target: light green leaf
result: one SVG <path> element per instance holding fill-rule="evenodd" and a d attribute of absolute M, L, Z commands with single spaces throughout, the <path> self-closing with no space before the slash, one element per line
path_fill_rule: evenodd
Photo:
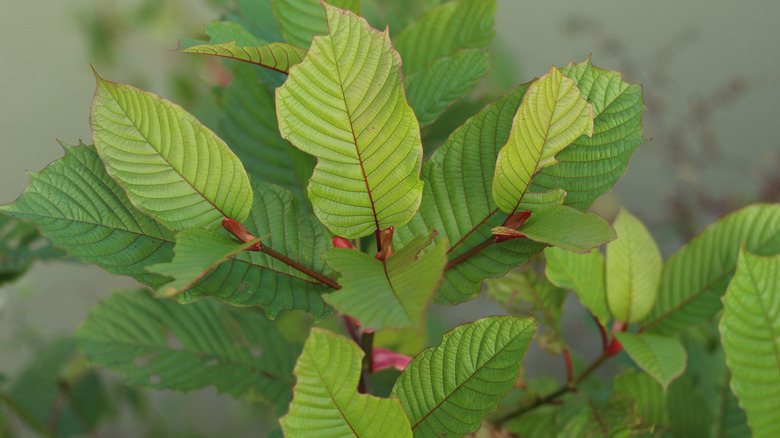
<path fill-rule="evenodd" d="M 625 322 L 635 322 L 641 320 L 652 310 L 658 291 L 662 266 L 662 258 L 659 250 L 651 235 L 640 221 L 622 208 L 613 224 L 618 236 L 616 240 L 607 244 L 606 276 L 607 296 L 610 310 L 615 319 Z"/>
<path fill-rule="evenodd" d="M 79 347 L 92 363 L 121 372 L 127 381 L 152 389 L 168 389 L 187 391 L 213 385 L 216 390 L 237 397 L 253 392 L 275 407 L 279 413 L 285 412 L 291 397 L 291 387 L 295 383 L 291 372 L 301 346 L 287 343 L 274 325 L 259 312 L 222 305 L 213 300 L 203 300 L 184 306 L 168 299 L 155 299 L 147 290 L 117 292 L 90 311 L 89 316 L 74 335 Z"/>
<path fill-rule="evenodd" d="M 562 75 L 558 68 L 552 67 L 548 73 L 530 86 L 514 119 L 508 142 L 501 150 L 498 155 L 492 189 L 493 197 L 499 209 L 510 214 L 516 211 L 527 190 L 532 178 L 542 169 L 556 163 L 555 155 L 575 140 L 581 135 L 593 135 L 593 110 L 591 104 L 582 99 L 581 94 L 574 81 Z"/>
<path fill-rule="evenodd" d="M 456 52 L 448 57 L 437 59 L 422 70 L 405 78 L 406 96 L 418 119 L 420 126 L 424 126 L 432 123 L 453 103 L 467 94 L 477 81 L 485 75 L 490 69 L 489 61 L 491 53 L 478 49 L 467 49 Z"/>
<path fill-rule="evenodd" d="M 159 289 L 164 296 L 171 296 L 183 292 L 220 264 L 227 261 L 261 240 L 261 237 L 246 243 L 240 243 L 225 232 L 209 231 L 201 229 L 190 229 L 177 233 L 173 260 L 168 263 L 158 264 L 147 267 L 148 271 L 170 277 L 175 279 Z"/>
<path fill-rule="evenodd" d="M 0 214 L 0 286 L 7 282 L 13 281 L 20 277 L 38 260 L 49 260 L 64 257 L 65 253 L 61 249 L 53 247 L 51 242 L 41 235 L 32 223 Z"/>
<path fill-rule="evenodd" d="M 94 147 L 85 145 L 71 146 L 61 143 L 65 151 L 65 157 L 52 163 L 39 173 L 30 173 L 30 184 L 22 195 L 12 204 L 0 207 L 2 211 L 9 215 L 34 221 L 43 235 L 52 240 L 55 245 L 67 250 L 69 255 L 88 263 L 94 263 L 111 273 L 130 276 L 145 284 L 155 287 L 171 280 L 156 274 L 151 274 L 143 268 L 153 264 L 169 261 L 173 256 L 174 233 L 139 211 L 131 204 L 124 191 L 107 173 Z"/>
<path fill-rule="evenodd" d="M 400 59 L 392 47 L 388 35 L 370 28 L 365 20 L 353 14 L 326 5 L 330 35 L 316 38 L 305 60 L 291 69 L 288 80 L 276 91 L 277 113 L 282 136 L 300 149 L 319 158 L 310 181 L 308 191 L 316 216 L 335 234 L 350 238 L 360 237 L 391 226 L 398 227 L 408 222 L 419 207 L 423 184 L 418 178 L 423 149 L 415 116 L 405 100 L 400 73 Z"/>
<path fill-rule="evenodd" d="M 501 398 L 508 393 L 517 380 L 522 359 L 536 330 L 536 325 L 532 318 L 520 318 L 509 316 L 493 316 L 462 325 L 445 334 L 439 346 L 425 350 L 412 360 L 396 382 L 393 392 L 401 401 L 417 437 L 460 436 L 477 430 L 485 417 L 496 409 Z"/>
<path fill-rule="evenodd" d="M 302 209 L 310 210 L 306 195 L 306 187 L 315 164 L 315 159 L 291 145 L 280 136 L 273 93 L 259 80 L 255 69 L 245 64 L 235 64 L 233 70 L 234 79 L 224 92 L 220 104 L 222 111 L 219 118 L 219 134 L 241 160 L 248 173 L 258 180 L 277 184 L 292 192 L 298 200 Z"/>
<path fill-rule="evenodd" d="M 744 244 L 745 250 L 753 254 L 767 256 L 780 254 L 780 204 L 760 204 L 747 207 L 722 218 L 707 228 L 667 260 L 664 265 L 656 304 L 644 322 L 644 330 L 657 333 L 670 334 L 709 320 L 722 308 L 720 297 L 724 294 L 735 269 L 740 242 Z"/>
<path fill-rule="evenodd" d="M 288 73 L 290 67 L 301 62 L 306 54 L 305 50 L 289 44 L 275 42 L 266 45 L 249 47 L 237 45 L 236 42 L 229 42 L 218 44 L 204 44 L 196 45 L 179 51 L 186 53 L 191 53 L 211 55 L 244 61 L 282 73 Z"/>
<path fill-rule="evenodd" d="M 488 296 L 502 307 L 507 313 L 518 316 L 534 316 L 541 327 L 538 334 L 534 338 L 539 346 L 553 356 L 560 355 L 566 344 L 562 335 L 561 317 L 566 296 L 566 291 L 555 286 L 544 277 L 536 273 L 532 266 L 526 265 L 526 267 L 511 271 L 502 278 L 486 280 L 485 285 Z"/>
<path fill-rule="evenodd" d="M 273 13 L 280 25 L 285 38 L 290 44 L 306 49 L 311 45 L 313 35 L 328 35 L 328 23 L 322 3 L 318 0 L 273 0 L 272 5 Z M 328 2 L 333 6 L 360 14 L 360 0 L 332 0 Z"/>
<path fill-rule="evenodd" d="M 636 364 L 651 376 L 666 390 L 670 382 L 681 375 L 685 369 L 687 357 L 686 351 L 677 339 L 662 336 L 647 334 L 635 334 L 619 332 L 614 335 L 619 340 L 627 354 L 633 359 Z"/>
<path fill-rule="evenodd" d="M 176 296 L 177 301 L 190 302 L 209 295 L 233 305 L 244 306 L 252 305 L 264 307 L 269 317 L 274 317 L 283 309 L 300 309 L 313 314 L 316 320 L 328 315 L 329 311 L 319 294 L 331 289 L 307 275 L 261 252 L 243 251 L 209 272 L 191 288 Z M 332 245 L 326 230 L 310 214 L 302 214 L 293 196 L 288 191 L 269 183 L 253 182 L 255 193 L 251 213 L 244 225 L 249 233 L 255 236 L 271 235 L 263 241 L 264 245 L 324 275 L 330 275 L 329 270 L 319 256 Z"/>
<path fill-rule="evenodd" d="M 342 276 L 338 282 L 343 288 L 325 296 L 325 300 L 341 313 L 349 315 L 357 319 L 363 328 L 377 330 L 388 328 L 420 328 L 425 309 L 435 289 L 440 282 L 444 266 L 447 261 L 445 253 L 447 246 L 446 240 L 440 242 L 420 257 L 419 252 L 431 243 L 433 236 L 420 236 L 388 258 L 386 262 L 381 262 L 372 256 L 353 249 L 333 248 L 324 253 L 322 257 L 335 271 L 340 272 Z"/>
<path fill-rule="evenodd" d="M 602 325 L 606 327 L 611 317 L 607 303 L 605 279 L 605 263 L 603 255 L 597 250 L 593 250 L 588 253 L 580 254 L 554 247 L 549 247 L 544 250 L 547 263 L 545 269 L 545 273 L 552 283 L 560 287 L 572 290 L 578 297 L 580 301 Z"/>
<path fill-rule="evenodd" d="M 359 346 L 339 335 L 314 327 L 295 366 L 294 374 L 298 378 L 288 413 L 280 420 L 285 436 L 291 438 L 363 436 L 368 437 L 413 437 L 409 423 L 397 399 L 384 399 L 365 394 L 357 394 L 357 387 L 360 376 L 363 353 Z"/>
<path fill-rule="evenodd" d="M 594 125 L 592 136 L 581 136 L 556 156 L 557 163 L 541 170 L 532 180 L 530 192 L 540 192 L 562 187 L 568 194 L 564 203 L 585 212 L 596 198 L 610 190 L 617 180 L 624 175 L 629 160 L 635 149 L 645 141 L 642 137 L 642 115 L 645 109 L 641 85 L 624 83 L 621 73 L 596 68 L 588 59 L 580 64 L 572 63 L 561 69 L 562 73 L 576 82 L 583 98 L 593 106 Z"/>
<path fill-rule="evenodd" d="M 431 10 L 406 28 L 394 38 L 395 46 L 402 58 L 404 74 L 409 75 L 419 71 L 436 59 L 446 57 L 460 50 L 470 48 L 486 48 L 495 36 L 493 29 L 496 4 L 496 0 L 461 0 L 447 3 Z"/>
<path fill-rule="evenodd" d="M 615 239 L 615 232 L 609 224 L 601 217 L 593 213 L 583 213 L 575 209 L 564 206 L 554 206 L 532 213 L 519 232 L 531 240 L 555 246 L 571 251 L 584 253 Z"/>
<path fill-rule="evenodd" d="M 491 228 L 502 225 L 507 216 L 497 209 L 490 193 L 490 177 L 493 173 L 498 150 L 508 139 L 512 119 L 529 84 L 524 84 L 512 90 L 499 100 L 490 104 L 456 130 L 423 166 L 421 176 L 425 182 L 420 210 L 406 226 L 396 229 L 395 239 L 404 245 L 418 235 L 428 234 L 432 228 L 440 232 L 435 241 L 446 238 L 452 245 L 448 251 L 450 261 L 487 239 L 493 239 Z M 499 277 L 507 273 L 512 267 L 521 265 L 542 249 L 543 245 L 524 239 L 515 239 L 504 243 L 491 245 L 445 272 L 444 279 L 434 298 L 434 302 L 452 304 L 463 302 L 473 298 L 480 293 L 482 280 L 491 277 Z"/>
<path fill-rule="evenodd" d="M 724 311 L 719 326 L 727 364 L 732 373 L 730 386 L 744 410 L 754 437 L 775 437 L 780 435 L 780 423 L 777 418 L 780 406 L 780 313 L 780 256 L 764 257 L 749 254 L 744 242 L 740 250 L 735 273 L 723 298 Z"/>
<path fill-rule="evenodd" d="M 140 210 L 150 215 L 172 229 L 202 228 L 215 229 L 225 216 L 242 222 L 247 216 L 251 206 L 251 187 L 241 162 L 216 135 L 179 106 L 157 96 L 132 87 L 107 81 L 96 75 L 98 85 L 91 112 L 91 121 L 95 145 L 109 175 L 123 187 L 132 203 Z"/>

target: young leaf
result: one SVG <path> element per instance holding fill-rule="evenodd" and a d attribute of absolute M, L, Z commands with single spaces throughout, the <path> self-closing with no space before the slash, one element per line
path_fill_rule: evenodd
<path fill-rule="evenodd" d="M 566 250 L 584 253 L 615 239 L 615 232 L 609 224 L 599 216 L 593 213 L 583 213 L 575 209 L 564 206 L 553 206 L 533 213 L 519 230 L 525 237 L 538 242 L 560 247 Z"/>
<path fill-rule="evenodd" d="M 446 240 L 440 242 L 420 257 L 420 252 L 431 243 L 433 236 L 420 236 L 388 258 L 385 263 L 372 256 L 356 250 L 343 248 L 333 248 L 324 253 L 322 257 L 335 271 L 340 272 L 342 276 L 338 281 L 342 288 L 325 296 L 325 300 L 341 313 L 357 319 L 363 328 L 377 330 L 388 328 L 420 327 L 425 310 L 434 290 L 440 282 L 444 266 L 447 261 L 445 253 L 447 246 Z"/>
<path fill-rule="evenodd" d="M 685 350 L 677 339 L 662 336 L 647 334 L 635 334 L 619 332 L 614 334 L 620 342 L 628 355 L 633 359 L 636 364 L 650 375 L 663 387 L 665 392 L 670 382 L 681 375 L 685 369 L 687 355 Z"/>
<path fill-rule="evenodd" d="M 582 99 L 581 94 L 574 81 L 562 75 L 558 68 L 552 67 L 548 73 L 530 86 L 514 119 L 508 142 L 499 153 L 492 188 L 493 197 L 500 211 L 511 214 L 516 211 L 526 192 L 533 176 L 542 169 L 556 163 L 555 155 L 583 134 L 589 136 L 593 133 L 593 110 L 591 104 Z"/>
<path fill-rule="evenodd" d="M 495 0 L 460 0 L 447 3 L 428 12 L 406 28 L 394 38 L 395 46 L 402 58 L 404 74 L 409 75 L 420 71 L 436 59 L 450 56 L 460 50 L 470 48 L 486 48 L 494 38 L 493 24 L 497 6 Z"/>
<path fill-rule="evenodd" d="M 114 274 L 128 275 L 145 284 L 155 287 L 171 280 L 165 277 L 147 272 L 144 268 L 153 264 L 169 261 L 173 256 L 174 233 L 133 207 L 123 189 L 107 173 L 94 147 L 85 145 L 71 146 L 61 143 L 65 151 L 64 157 L 52 163 L 39 173 L 30 173 L 30 183 L 26 190 L 14 203 L 0 207 L 2 211 L 9 215 L 33 221 L 43 235 L 52 240 L 53 244 L 67 250 L 69 255 L 88 263 L 93 263 Z"/>
<path fill-rule="evenodd" d="M 189 289 L 176 296 L 177 301 L 190 302 L 209 295 L 231 304 L 240 306 L 261 305 L 272 319 L 283 309 L 300 309 L 310 313 L 317 319 L 324 317 L 330 311 L 320 297 L 321 293 L 331 289 L 316 280 L 286 264 L 261 252 L 243 251 L 209 272 Z M 255 236 L 271 235 L 262 241 L 266 246 L 324 275 L 329 275 L 326 265 L 320 258 L 321 254 L 332 245 L 326 230 L 310 214 L 301 214 L 297 203 L 289 192 L 272 184 L 254 182 L 254 199 L 250 216 L 244 224 L 248 232 Z"/>
<path fill-rule="evenodd" d="M 122 373 L 128 381 L 152 389 L 168 389 L 187 391 L 213 385 L 218 392 L 224 392 L 236 397 L 253 392 L 275 407 L 279 413 L 285 412 L 291 397 L 291 387 L 295 383 L 291 372 L 301 346 L 288 344 L 272 323 L 256 311 L 228 307 L 211 300 L 203 300 L 184 306 L 168 299 L 155 299 L 147 290 L 117 292 L 90 311 L 89 316 L 73 336 L 91 362 Z"/>
<path fill-rule="evenodd" d="M 290 67 L 301 62 L 306 54 L 305 50 L 289 44 L 275 42 L 269 44 L 258 46 L 240 46 L 235 41 L 218 44 L 200 44 L 181 50 L 181 52 L 211 55 L 233 59 L 247 62 L 282 73 L 288 73 Z"/>
<path fill-rule="evenodd" d="M 762 257 L 750 254 L 743 243 L 740 250 L 735 273 L 723 298 L 724 311 L 719 326 L 727 364 L 732 373 L 730 385 L 745 413 L 754 437 L 774 437 L 780 435 L 780 424 L 777 420 L 777 413 L 780 409 L 780 339 L 777 334 L 780 330 L 780 256 Z"/>
<path fill-rule="evenodd" d="M 289 78 L 276 92 L 277 111 L 281 135 L 300 149 L 319 158 L 310 181 L 308 191 L 316 216 L 335 234 L 348 238 L 360 237 L 391 226 L 398 227 L 408 222 L 419 207 L 423 184 L 418 177 L 423 152 L 416 119 L 404 96 L 400 72 L 400 59 L 391 44 L 388 35 L 370 28 L 365 20 L 351 13 L 326 5 L 330 35 L 315 38 L 305 60 L 291 69 Z"/>
<path fill-rule="evenodd" d="M 509 316 L 493 316 L 460 326 L 442 336 L 442 342 L 438 347 L 426 349 L 411 361 L 396 383 L 392 394 L 399 398 L 409 418 L 416 437 L 461 436 L 477 430 L 485 417 L 496 409 L 501 398 L 506 395 L 518 379 L 519 367 L 536 329 L 536 323 L 530 318 L 520 318 Z"/>
<path fill-rule="evenodd" d="M 651 311 L 658 292 L 662 266 L 662 257 L 655 241 L 641 222 L 622 208 L 613 224 L 618 236 L 617 240 L 607 244 L 606 276 L 607 296 L 610 310 L 615 319 L 625 322 L 635 322 L 641 320 Z"/>
<path fill-rule="evenodd" d="M 492 228 L 503 224 L 508 215 L 498 211 L 490 193 L 490 185 L 499 149 L 507 140 L 513 118 L 529 84 L 524 84 L 512 90 L 499 100 L 490 104 L 456 130 L 423 166 L 421 175 L 425 183 L 420 211 L 412 219 L 407 226 L 396 229 L 395 238 L 402 244 L 409 242 L 417 235 L 428 234 L 432 228 L 440 232 L 435 241 L 446 238 L 452 245 L 448 251 L 451 260 L 488 239 L 493 239 Z M 463 302 L 473 298 L 479 293 L 483 279 L 502 276 L 513 267 L 521 265 L 542 249 L 543 245 L 524 239 L 515 239 L 503 243 L 489 246 L 450 269 L 446 270 L 442 284 L 434 297 L 434 302 L 452 304 Z"/>
<path fill-rule="evenodd" d="M 720 300 L 734 272 L 740 243 L 744 245 L 746 251 L 758 255 L 774 255 L 780 253 L 780 204 L 763 204 L 750 206 L 725 216 L 707 228 L 668 259 L 664 264 L 657 302 L 644 322 L 644 330 L 662 334 L 675 333 L 688 327 L 705 322 L 717 313 L 722 307 Z"/>
<path fill-rule="evenodd" d="M 241 160 L 248 173 L 258 180 L 277 184 L 292 192 L 303 209 L 310 210 L 306 196 L 306 187 L 315 164 L 315 159 L 291 145 L 280 137 L 273 93 L 262 83 L 258 80 L 258 74 L 251 66 L 244 64 L 236 64 L 233 69 L 234 79 L 224 92 L 220 104 L 222 111 L 219 118 L 219 131 L 220 135 Z"/>
<path fill-rule="evenodd" d="M 485 75 L 490 69 L 489 61 L 491 53 L 478 49 L 466 49 L 454 53 L 452 56 L 438 59 L 422 70 L 405 78 L 406 96 L 410 105 L 413 109 L 421 127 L 432 123 L 453 103 L 467 94 L 477 81 Z"/>
<path fill-rule="evenodd" d="M 272 5 L 273 13 L 280 25 L 285 38 L 290 44 L 306 49 L 311 45 L 313 35 L 328 35 L 328 24 L 323 7 L 323 3 L 318 0 L 273 0 Z M 328 3 L 339 8 L 349 10 L 359 15 L 361 10 L 359 0 L 333 0 Z"/>
<path fill-rule="evenodd" d="M 163 295 L 170 296 L 180 293 L 187 289 L 218 265 L 230 259 L 261 240 L 257 239 L 242 244 L 224 233 L 199 229 L 190 229 L 177 233 L 174 250 L 175 256 L 171 262 L 149 266 L 147 270 L 151 272 L 174 278 L 173 282 L 167 284 L 160 288 Z"/>
<path fill-rule="evenodd" d="M 222 140 L 179 106 L 157 96 L 138 89 L 104 80 L 97 75 L 97 89 L 91 112 L 91 123 L 95 145 L 109 175 L 123 187 L 132 203 L 140 210 L 151 215 L 165 225 L 173 229 L 201 228 L 216 229 L 225 216 L 242 222 L 249 213 L 252 199 L 251 187 L 241 162 Z"/>
<path fill-rule="evenodd" d="M 561 319 L 565 299 L 567 294 L 565 290 L 557 287 L 529 267 L 511 271 L 506 276 L 496 279 L 490 279 L 485 282 L 488 296 L 502 307 L 508 314 L 534 316 L 542 328 L 534 339 L 540 347 L 552 355 L 559 355 L 566 345 L 562 335 Z"/>
<path fill-rule="evenodd" d="M 338 437 L 351 436 L 412 438 L 409 422 L 397 399 L 383 399 L 366 394 L 357 394 L 357 387 L 360 376 L 363 353 L 359 346 L 339 335 L 314 327 L 295 366 L 294 374 L 298 378 L 288 412 L 280 421 L 284 433 L 288 438 L 305 437 Z"/>
<path fill-rule="evenodd" d="M 560 287 L 572 290 L 578 297 L 580 301 L 602 325 L 606 327 L 610 319 L 610 315 L 606 297 L 605 272 L 605 263 L 603 255 L 597 250 L 593 250 L 588 253 L 580 254 L 554 247 L 549 247 L 545 249 L 546 264 L 545 272 L 549 280 L 554 284 Z"/>
<path fill-rule="evenodd" d="M 563 188 L 568 195 L 563 203 L 585 212 L 597 197 L 609 191 L 618 179 L 625 173 L 629 158 L 637 147 L 645 142 L 642 136 L 642 115 L 645 109 L 641 85 L 624 83 L 621 73 L 596 68 L 588 59 L 580 64 L 572 63 L 561 69 L 561 73 L 575 81 L 582 94 L 582 98 L 588 101 L 593 107 L 594 124 L 592 136 L 581 136 L 555 157 L 557 163 L 542 170 L 533 178 L 529 192 L 541 192 L 556 188 Z"/>

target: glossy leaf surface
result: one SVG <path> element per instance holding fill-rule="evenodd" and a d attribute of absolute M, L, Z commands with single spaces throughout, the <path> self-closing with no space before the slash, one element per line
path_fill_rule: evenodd
<path fill-rule="evenodd" d="M 348 238 L 364 236 L 376 230 L 406 224 L 419 207 L 423 184 L 418 178 L 422 155 L 422 150 L 416 118 L 405 100 L 400 73 L 400 59 L 391 44 L 388 35 L 370 28 L 365 20 L 349 12 L 326 6 L 329 30 L 329 36 L 316 37 L 305 60 L 292 68 L 288 80 L 276 92 L 277 112 L 281 134 L 299 149 L 318 157 L 318 162 L 307 188 L 316 216 L 335 234 Z"/>
<path fill-rule="evenodd" d="M 615 239 L 615 233 L 611 226 L 601 217 L 593 213 L 583 213 L 575 209 L 565 206 L 554 206 L 532 213 L 531 215 L 519 231 L 528 238 L 535 241 L 559 247 L 571 251 L 584 253 Z"/>

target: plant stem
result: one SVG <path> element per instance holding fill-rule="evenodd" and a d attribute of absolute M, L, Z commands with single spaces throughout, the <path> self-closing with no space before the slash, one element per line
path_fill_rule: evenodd
<path fill-rule="evenodd" d="M 327 285 L 336 290 L 341 289 L 341 286 L 332 279 L 282 254 L 259 242 L 258 250 L 281 262 L 286 264 L 303 273 Z"/>
<path fill-rule="evenodd" d="M 495 242 L 495 240 L 492 236 L 489 238 L 460 255 L 446 264 L 444 269 L 445 271 L 453 267 L 486 248 Z"/>
<path fill-rule="evenodd" d="M 364 352 L 364 356 L 362 365 L 361 380 L 360 385 L 362 388 L 364 393 L 373 394 L 373 389 L 370 375 L 373 364 L 373 360 L 372 353 L 373 349 L 374 333 L 373 331 L 364 331 L 361 336 L 361 347 Z"/>

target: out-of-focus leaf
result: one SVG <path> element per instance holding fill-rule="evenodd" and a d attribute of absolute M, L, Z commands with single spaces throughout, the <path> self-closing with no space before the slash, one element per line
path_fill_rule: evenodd
<path fill-rule="evenodd" d="M 686 351 L 677 339 L 668 337 L 648 334 L 635 334 L 619 332 L 614 335 L 619 340 L 626 352 L 634 361 L 640 367 L 656 380 L 665 391 L 670 383 L 684 372 L 687 358 Z"/>
<path fill-rule="evenodd" d="M 24 221 L 0 214 L 0 286 L 7 282 L 13 281 L 22 275 L 38 260 L 48 260 L 62 258 L 66 253 L 58 248 L 53 247 L 51 242 L 43 237 L 38 231 L 34 225 Z"/>
<path fill-rule="evenodd" d="M 308 49 L 312 42 L 312 36 L 328 34 L 328 23 L 323 5 L 319 0 L 272 0 L 273 13 L 280 25 L 285 38 L 289 43 L 304 49 Z M 360 16 L 360 0 L 330 0 L 330 4 L 337 8 L 349 10 Z"/>
<path fill-rule="evenodd" d="M 588 253 L 580 254 L 554 247 L 547 247 L 545 251 L 546 262 L 545 273 L 552 283 L 560 287 L 572 290 L 578 297 L 580 301 L 602 325 L 606 327 L 611 318 L 606 297 L 605 272 L 605 261 L 603 255 L 597 250 L 593 250 Z"/>

